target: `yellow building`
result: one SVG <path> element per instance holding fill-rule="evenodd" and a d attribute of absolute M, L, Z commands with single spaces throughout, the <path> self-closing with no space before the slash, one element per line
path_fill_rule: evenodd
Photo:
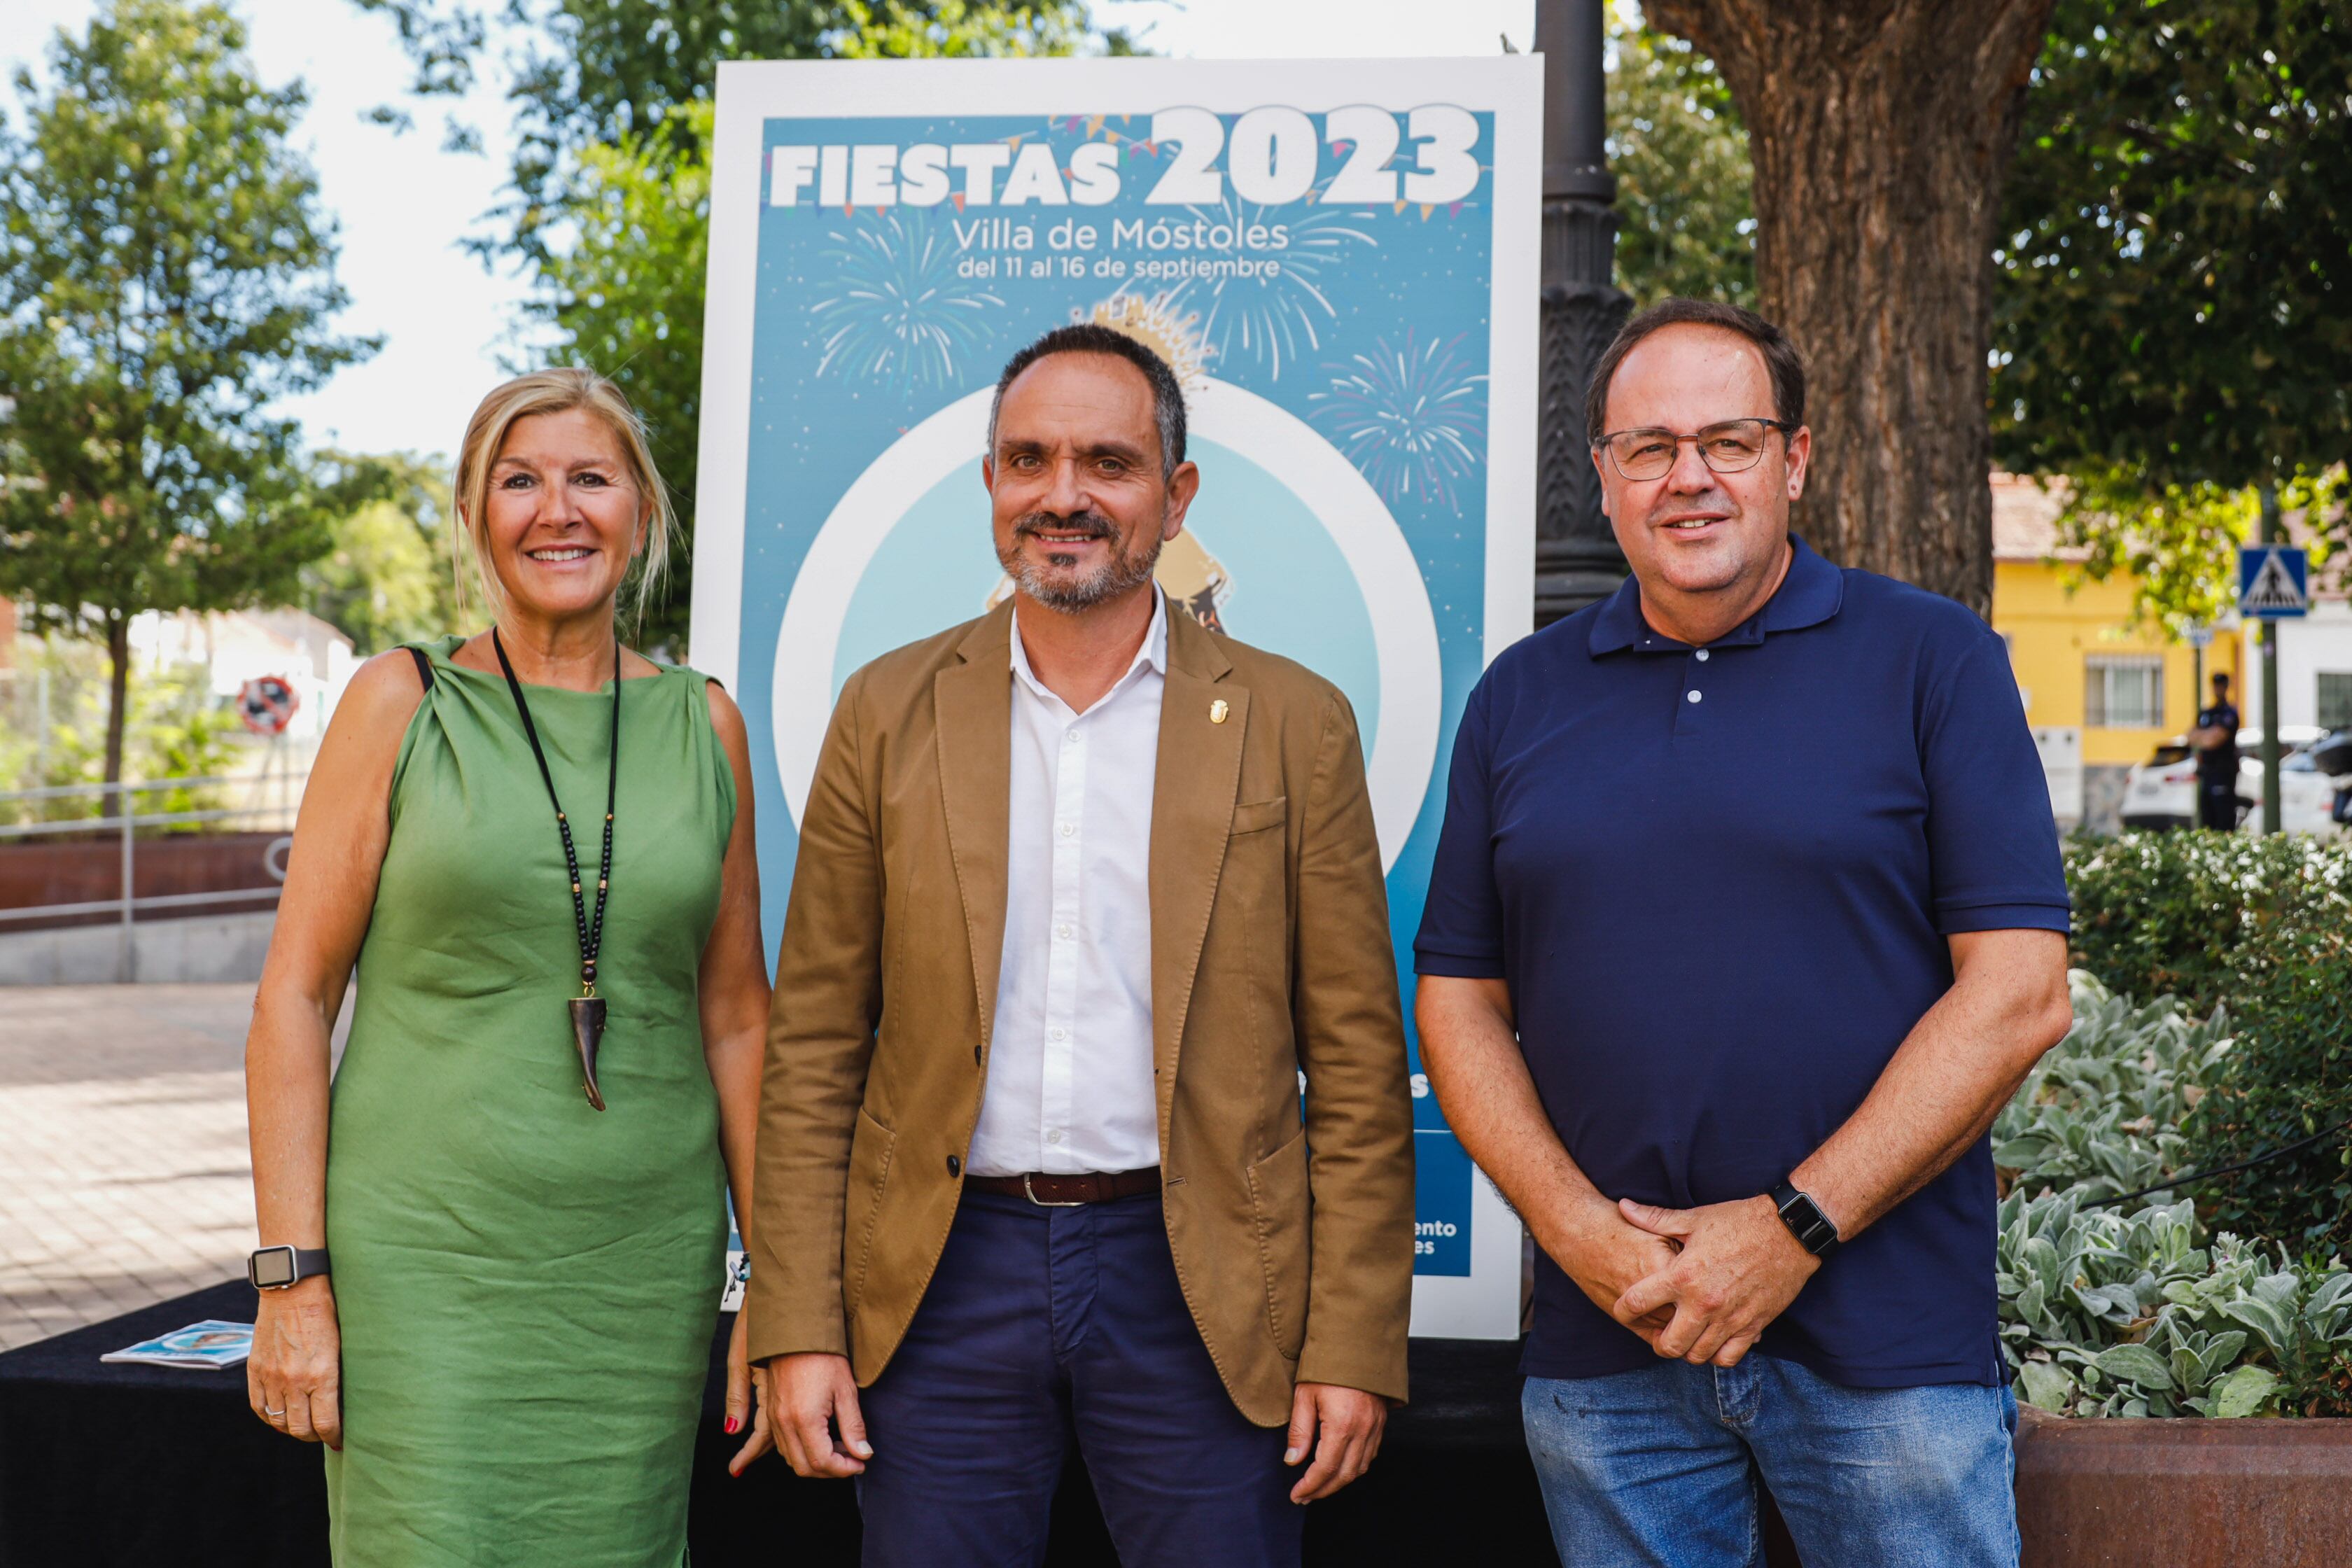
<path fill-rule="evenodd" d="M 2147 759 L 2160 741 L 2185 732 L 2206 699 L 2197 650 L 2168 637 L 2160 626 L 2135 618 L 2136 579 L 2125 574 L 2074 584 L 2073 552 L 2057 549 L 2057 502 L 2029 479 L 1997 473 L 1993 478 L 1994 574 L 1992 624 L 2009 646 L 2011 665 L 2051 779 L 2057 815 L 2112 831 L 2126 769 Z M 2203 659 L 2204 672 L 2228 671 L 2242 711 L 2245 700 L 2241 638 L 2231 629 L 2217 629 Z M 2070 754 L 2080 783 L 2065 778 Z"/>

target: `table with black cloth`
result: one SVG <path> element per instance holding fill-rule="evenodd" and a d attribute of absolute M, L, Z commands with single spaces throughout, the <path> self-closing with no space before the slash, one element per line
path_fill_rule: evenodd
<path fill-rule="evenodd" d="M 121 1565 L 142 1568 L 266 1568 L 327 1563 L 325 1499 L 320 1450 L 274 1434 L 247 1410 L 243 1372 L 101 1363 L 100 1355 L 205 1319 L 250 1320 L 254 1294 L 238 1280 L 0 1355 L 0 1566 Z M 1381 1456 L 1365 1479 L 1308 1511 L 1306 1558 L 1313 1564 L 1454 1563 L 1544 1564 L 1553 1561 L 1538 1489 L 1521 1436 L 1515 1342 L 1415 1339 L 1410 1348 L 1413 1401 L 1391 1415 Z M 856 1563 L 860 1528 L 851 1488 L 839 1482 L 803 1480 L 773 1456 L 730 1480 L 725 1460 L 741 1441 L 721 1434 L 725 1323 L 716 1339 L 692 1479 L 690 1544 L 698 1567 L 732 1563 L 822 1568 Z M 1074 1462 L 1056 1498 L 1049 1564 L 1087 1568 L 1117 1563 L 1081 1468 Z"/>

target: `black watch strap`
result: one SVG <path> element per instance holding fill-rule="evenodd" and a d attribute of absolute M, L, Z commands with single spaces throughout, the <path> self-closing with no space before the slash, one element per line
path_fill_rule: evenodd
<path fill-rule="evenodd" d="M 1787 1180 L 1775 1184 L 1769 1194 L 1781 1219 L 1805 1249 L 1818 1258 L 1826 1258 L 1839 1247 L 1841 1239 L 1836 1228 L 1811 1196 L 1794 1188 Z"/>
<path fill-rule="evenodd" d="M 259 1248 L 248 1255 L 247 1268 L 248 1282 L 257 1289 L 276 1289 L 288 1288 L 304 1279 L 330 1274 L 330 1254 L 326 1248 L 310 1249 L 279 1245 Z"/>

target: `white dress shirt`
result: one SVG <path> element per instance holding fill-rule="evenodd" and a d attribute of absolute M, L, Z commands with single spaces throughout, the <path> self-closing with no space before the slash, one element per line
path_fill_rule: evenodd
<path fill-rule="evenodd" d="M 1160 1158 L 1153 1068 L 1149 854 L 1168 636 L 1165 599 L 1155 591 L 1151 625 L 1130 667 L 1110 691 L 1080 715 L 1037 679 L 1026 658 L 1016 611 L 1011 635 L 1012 700 L 1006 919 L 993 1031 L 981 1110 L 967 1158 L 973 1174 L 1111 1173 L 1155 1166 Z"/>

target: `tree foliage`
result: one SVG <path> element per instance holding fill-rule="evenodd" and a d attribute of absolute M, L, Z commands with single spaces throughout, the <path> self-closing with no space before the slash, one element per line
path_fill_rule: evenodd
<path fill-rule="evenodd" d="M 1005 57 L 1129 50 L 1124 32 L 1096 33 L 1083 0 L 353 0 L 361 8 L 391 16 L 415 69 L 412 89 L 421 95 L 459 95 L 472 90 L 489 59 L 511 65 L 516 135 L 510 201 L 498 213 L 508 232 L 475 242 L 486 257 L 509 251 L 542 262 L 554 247 L 550 234 L 575 204 L 574 181 L 589 174 L 583 150 L 679 134 L 676 111 L 713 96 L 718 64 L 735 59 Z M 452 142 L 478 146 L 475 130 L 453 123 Z"/>
<path fill-rule="evenodd" d="M 2070 470 L 2082 464 L 2126 464 L 2158 486 L 2210 480 L 2233 487 L 2322 469 L 2352 451 L 2352 15 L 2336 0 L 2061 0 L 2027 100 L 2027 123 L 2004 205 L 1993 398 L 2000 455 L 2021 471 Z"/>
<path fill-rule="evenodd" d="M 458 620 L 449 523 L 453 510 L 444 465 L 409 454 L 375 458 L 339 458 L 355 472 L 370 477 L 355 489 L 365 499 L 331 520 L 329 551 L 303 570 L 301 595 L 304 606 L 350 637 L 362 657 L 445 633 Z"/>
<path fill-rule="evenodd" d="M 0 791 L 102 784 L 110 718 L 110 669 L 105 650 L 89 642 L 70 638 L 26 637 L 18 640 L 16 679 L 0 686 Z M 229 773 L 246 732 L 233 708 L 212 690 L 209 670 L 200 662 L 182 662 L 148 668 L 130 692 L 123 730 L 123 777 L 144 782 L 202 777 Z M 90 818 L 106 815 L 103 796 L 71 795 L 0 804 L 0 825 Z M 209 791 L 178 788 L 141 794 L 141 808 L 152 811 L 196 810 L 222 805 Z"/>
<path fill-rule="evenodd" d="M 2352 452 L 2352 14 L 2322 0 L 2062 0 L 2035 77 L 1996 253 L 1996 368 L 1991 390 L 1997 454 L 2011 468 L 2064 476 L 2073 497 L 2061 524 L 2066 542 L 2086 547 L 2085 575 L 2134 573 L 2142 610 L 2174 626 L 2211 618 L 2235 600 L 2235 548 L 2251 535 L 2259 482 L 2278 484 L 2284 510 L 2302 510 L 2319 544 L 2343 531 L 2343 458 Z"/>
<path fill-rule="evenodd" d="M 352 473 L 314 474 L 298 445 L 298 426 L 266 412 L 278 399 L 311 389 L 374 346 L 327 330 L 345 297 L 331 275 L 336 245 L 308 165 L 287 143 L 306 99 L 299 84 L 265 89 L 244 57 L 244 28 L 222 5 L 166 0 L 110 0 L 79 41 L 60 34 L 51 47 L 48 93 L 20 71 L 25 128 L 0 127 L 0 389 L 15 405 L 0 433 L 0 588 L 28 603 L 30 627 L 102 638 L 114 664 L 105 779 L 121 778 L 130 619 L 142 610 L 214 609 L 290 599 L 302 564 L 327 547 L 326 509 L 344 499 Z"/>
<path fill-rule="evenodd" d="M 2130 464 L 2084 462 L 2053 483 L 2064 498 L 2056 522 L 2056 545 L 2079 554 L 2065 569 L 2071 581 L 2103 581 L 2121 572 L 2133 579 L 2136 614 L 2177 637 L 2197 626 L 2210 626 L 2235 607 L 2238 591 L 2237 550 L 2256 537 L 2260 501 L 2257 487 L 2224 485 L 2211 481 L 2154 482 Z M 2342 551 L 2328 531 L 2338 528 L 2351 487 L 2341 466 L 2315 474 L 2298 474 L 2279 488 L 2282 510 L 2309 521 L 2315 566 L 2323 567 Z"/>
<path fill-rule="evenodd" d="M 654 130 L 583 148 L 566 208 L 571 242 L 541 260 L 531 311 L 552 329 L 564 358 L 596 368 L 621 384 L 646 423 L 654 458 L 675 498 L 690 548 L 672 552 L 668 581 L 646 607 L 640 639 L 682 648 L 691 599 L 691 522 L 698 479 L 698 421 L 709 184 L 710 104 L 683 105 Z"/>
<path fill-rule="evenodd" d="M 1727 88 L 1709 59 L 1681 39 L 1626 22 L 1612 10 L 1608 90 L 1608 155 L 1619 186 L 1616 210 L 1622 225 L 1614 251 L 1619 282 L 1640 308 L 1671 296 L 1696 297 L 1752 307 L 1755 294 L 1752 181 L 1747 139 Z"/>

